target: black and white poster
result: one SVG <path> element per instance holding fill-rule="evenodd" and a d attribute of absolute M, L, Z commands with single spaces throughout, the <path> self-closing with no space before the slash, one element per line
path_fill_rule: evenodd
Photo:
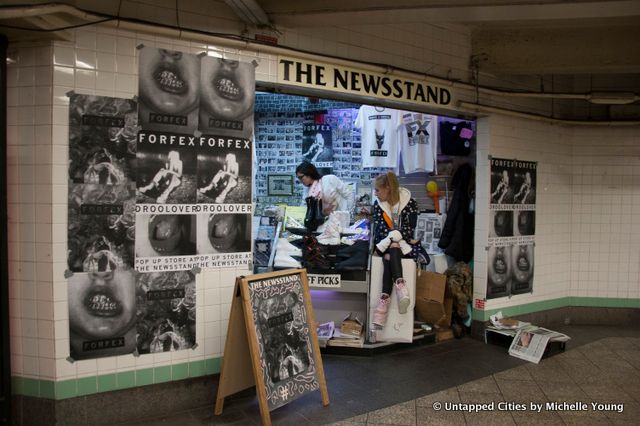
<path fill-rule="evenodd" d="M 185 134 L 192 134 L 197 129 L 198 121 L 198 108 L 200 101 L 200 58 L 195 55 L 172 50 L 151 48 L 140 48 L 139 63 L 139 117 L 141 126 L 147 131 L 170 132 Z"/>
<path fill-rule="evenodd" d="M 69 103 L 69 165 L 67 261 L 68 269 L 68 300 L 70 336 L 70 356 L 77 360 L 119 355 L 134 352 L 136 341 L 135 273 L 133 269 L 135 254 L 135 183 L 137 167 L 136 153 L 138 128 L 137 103 L 133 100 L 71 93 Z"/>
<path fill-rule="evenodd" d="M 197 197 L 198 203 L 235 204 L 251 204 L 252 157 L 250 149 L 245 149 L 243 145 L 239 147 L 234 145 L 228 147 L 224 155 L 213 150 L 212 152 L 202 151 L 198 153 L 197 162 L 198 190 Z"/>
<path fill-rule="evenodd" d="M 252 64 L 214 57 L 204 56 L 201 61 L 201 70 L 199 128 L 202 133 L 227 136 L 235 136 L 250 139 L 253 133 L 255 94 L 255 72 Z"/>
<path fill-rule="evenodd" d="M 330 174 L 334 166 L 334 156 L 332 134 L 332 130 L 331 126 L 324 124 L 305 124 L 303 128 L 302 151 L 303 159 L 314 164 L 319 171 L 321 175 Z"/>
<path fill-rule="evenodd" d="M 134 263 L 135 198 L 137 115 L 137 105 L 133 100 L 71 93 L 69 103 L 69 178 L 68 201 L 68 270 L 72 272 L 99 272 L 111 271 L 116 267 L 131 267 Z"/>
<path fill-rule="evenodd" d="M 137 345 L 138 353 L 142 354 L 173 351 L 192 348 L 196 341 L 195 321 L 196 317 L 196 300 L 195 277 L 190 271 L 139 274 L 136 285 L 138 297 Z"/>
<path fill-rule="evenodd" d="M 311 342 L 310 325 L 304 301 L 304 290 L 300 274 L 275 277 L 249 282 L 250 301 L 258 343 L 261 364 L 264 375 L 263 379 L 266 391 L 266 397 L 270 410 L 281 406 L 309 392 L 319 389 L 313 346 Z"/>
<path fill-rule="evenodd" d="M 79 360 L 127 354 L 132 353 L 136 347 L 136 320 L 137 316 L 135 274 L 134 268 L 116 267 L 112 265 L 104 270 L 86 273 L 74 273 L 68 280 L 68 296 L 70 347 L 70 355 L 72 359 Z"/>
<path fill-rule="evenodd" d="M 534 264 L 537 162 L 492 158 L 491 166 L 489 233 L 487 299 L 502 297 L 532 292 L 533 288 Z"/>
<path fill-rule="evenodd" d="M 255 73 L 253 64 L 162 49 L 142 47 L 140 51 L 140 68 L 139 73 L 141 129 L 137 139 L 138 168 L 137 185 L 135 268 L 142 272 L 181 271 L 196 267 L 238 266 L 252 264 L 250 222 L 245 221 L 252 211 L 251 199 L 253 110 L 255 94 Z"/>

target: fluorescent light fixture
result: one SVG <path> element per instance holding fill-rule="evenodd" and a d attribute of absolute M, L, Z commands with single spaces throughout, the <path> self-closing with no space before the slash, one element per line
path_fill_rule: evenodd
<path fill-rule="evenodd" d="M 639 96 L 632 92 L 593 92 L 588 95 L 588 101 L 594 104 L 617 105 L 621 105 L 630 104 L 640 100 L 640 96 Z"/>

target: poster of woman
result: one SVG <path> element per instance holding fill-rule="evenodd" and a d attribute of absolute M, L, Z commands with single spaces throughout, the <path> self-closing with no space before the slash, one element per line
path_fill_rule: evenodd
<path fill-rule="evenodd" d="M 511 159 L 491 158 L 490 205 L 488 243 L 488 262 L 487 299 L 502 297 L 533 292 L 534 265 L 536 200 L 537 162 L 525 161 Z"/>

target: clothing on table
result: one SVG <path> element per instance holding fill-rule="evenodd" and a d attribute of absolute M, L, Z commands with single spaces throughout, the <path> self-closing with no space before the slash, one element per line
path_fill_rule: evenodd
<path fill-rule="evenodd" d="M 402 121 L 399 132 L 400 147 L 404 172 L 407 174 L 419 172 L 437 172 L 437 146 L 438 134 L 437 117 L 432 115 L 416 112 L 401 112 Z"/>
<path fill-rule="evenodd" d="M 396 110 L 387 108 L 362 105 L 359 110 L 354 126 L 361 129 L 362 158 L 363 168 L 380 167 L 395 168 L 398 162 L 398 153 L 399 149 L 398 134 L 397 130 L 401 123 L 400 112 Z"/>

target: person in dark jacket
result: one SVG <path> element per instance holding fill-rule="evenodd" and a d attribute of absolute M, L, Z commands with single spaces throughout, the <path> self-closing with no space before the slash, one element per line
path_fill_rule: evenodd
<path fill-rule="evenodd" d="M 383 257 L 383 286 L 379 301 L 374 311 L 373 324 L 379 327 L 384 327 L 386 321 L 391 292 L 395 286 L 398 303 L 398 310 L 402 315 L 406 312 L 410 304 L 410 298 L 409 291 L 403 276 L 401 259 L 403 255 L 410 255 L 413 251 L 412 244 L 416 224 L 418 210 L 416 201 L 411 196 L 410 190 L 400 187 L 397 177 L 393 172 L 388 172 L 377 177 L 374 183 L 376 198 L 373 208 L 374 243 L 376 247 L 376 253 Z"/>
<path fill-rule="evenodd" d="M 446 254 L 452 257 L 457 261 L 469 262 L 473 256 L 474 218 L 474 214 L 470 207 L 472 199 L 473 175 L 473 169 L 470 164 L 464 163 L 458 167 L 452 179 L 451 185 L 454 189 L 454 193 L 447 214 L 446 220 L 438 246 L 444 250 Z"/>

